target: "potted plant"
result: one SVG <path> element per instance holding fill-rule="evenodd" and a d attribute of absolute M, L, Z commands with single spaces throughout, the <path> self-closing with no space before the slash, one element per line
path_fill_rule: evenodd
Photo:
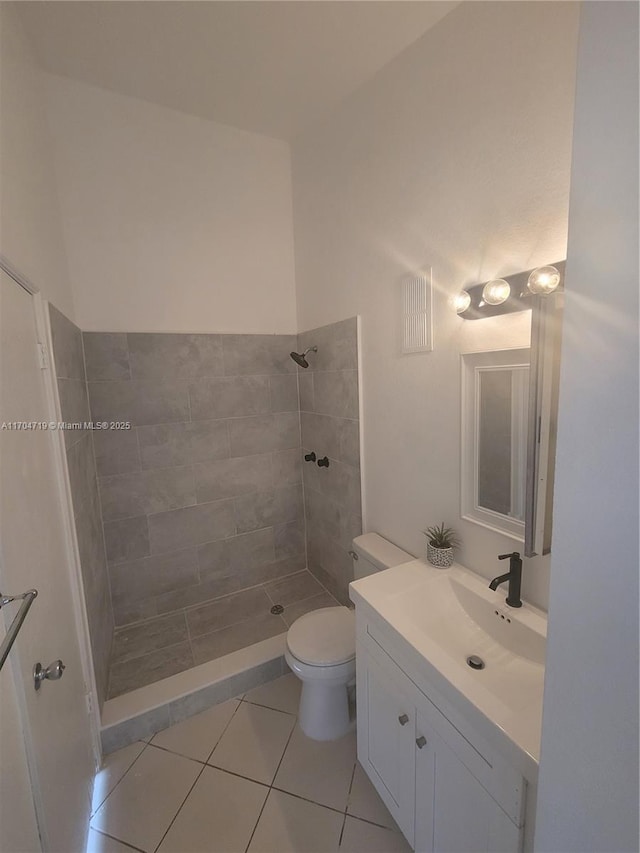
<path fill-rule="evenodd" d="M 430 563 L 437 567 L 446 568 L 452 565 L 454 559 L 453 550 L 459 543 L 455 531 L 442 523 L 438 526 L 433 526 L 422 532 L 427 536 L 427 558 Z"/>

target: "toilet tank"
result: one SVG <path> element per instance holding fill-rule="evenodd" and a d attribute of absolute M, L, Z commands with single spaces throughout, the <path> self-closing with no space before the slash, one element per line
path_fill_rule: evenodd
<path fill-rule="evenodd" d="M 353 539 L 352 544 L 353 550 L 352 554 L 354 571 L 354 579 L 360 579 L 377 572 L 415 559 L 412 555 L 399 548 L 376 533 L 367 533 Z"/>

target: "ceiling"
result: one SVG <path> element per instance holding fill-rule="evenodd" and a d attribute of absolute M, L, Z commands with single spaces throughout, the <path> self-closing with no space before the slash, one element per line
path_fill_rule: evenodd
<path fill-rule="evenodd" d="M 251 131 L 289 141 L 324 115 L 448 13 L 459 2 L 436 2 L 322 0 L 291 2 L 284 0 L 235 0 L 210 2 L 136 0 L 121 2 L 67 2 L 63 0 L 36 1 L 15 3 L 44 70 L 126 95 Z"/>

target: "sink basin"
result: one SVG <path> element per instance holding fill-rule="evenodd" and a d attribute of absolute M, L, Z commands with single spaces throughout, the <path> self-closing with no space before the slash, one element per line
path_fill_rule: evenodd
<path fill-rule="evenodd" d="M 522 608 L 511 608 L 505 604 L 506 590 L 490 591 L 487 580 L 456 564 L 447 569 L 437 569 L 419 559 L 351 583 L 350 591 L 354 604 L 367 604 L 427 663 L 431 672 L 442 676 L 447 687 L 452 686 L 537 761 L 538 757 L 544 674 L 547 619 L 543 612 L 525 602 Z M 483 667 L 476 670 L 467 662 L 470 655 L 480 659 Z"/>
<path fill-rule="evenodd" d="M 481 655 L 489 667 L 499 664 L 504 665 L 512 657 L 523 658 L 533 663 L 545 665 L 546 624 L 543 619 L 531 620 L 526 610 L 520 615 L 504 604 L 504 594 L 494 593 L 468 573 L 452 567 L 449 572 L 427 575 L 414 584 L 391 595 L 390 604 L 400 616 L 410 619 L 418 631 L 422 631 L 430 641 L 436 643 L 453 658 L 463 663 L 470 654 Z"/>

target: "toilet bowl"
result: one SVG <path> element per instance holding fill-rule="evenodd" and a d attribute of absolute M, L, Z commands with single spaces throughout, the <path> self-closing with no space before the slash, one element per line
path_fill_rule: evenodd
<path fill-rule="evenodd" d="M 299 725 L 305 734 L 314 740 L 334 740 L 346 734 L 350 727 L 347 685 L 355 678 L 355 613 L 346 607 L 338 606 L 315 610 L 297 619 L 288 631 L 285 653 L 285 658 L 290 668 L 303 681 L 299 712 Z"/>
<path fill-rule="evenodd" d="M 338 739 L 346 734 L 354 724 L 349 712 L 348 685 L 354 681 L 356 669 L 355 652 L 355 612 L 346 607 L 338 606 L 315 610 L 301 616 L 290 627 L 287 635 L 285 659 L 290 668 L 303 682 L 299 710 L 299 726 L 309 738 L 322 741 Z M 373 573 L 415 559 L 410 555 L 373 532 L 353 539 L 354 580 Z"/>

